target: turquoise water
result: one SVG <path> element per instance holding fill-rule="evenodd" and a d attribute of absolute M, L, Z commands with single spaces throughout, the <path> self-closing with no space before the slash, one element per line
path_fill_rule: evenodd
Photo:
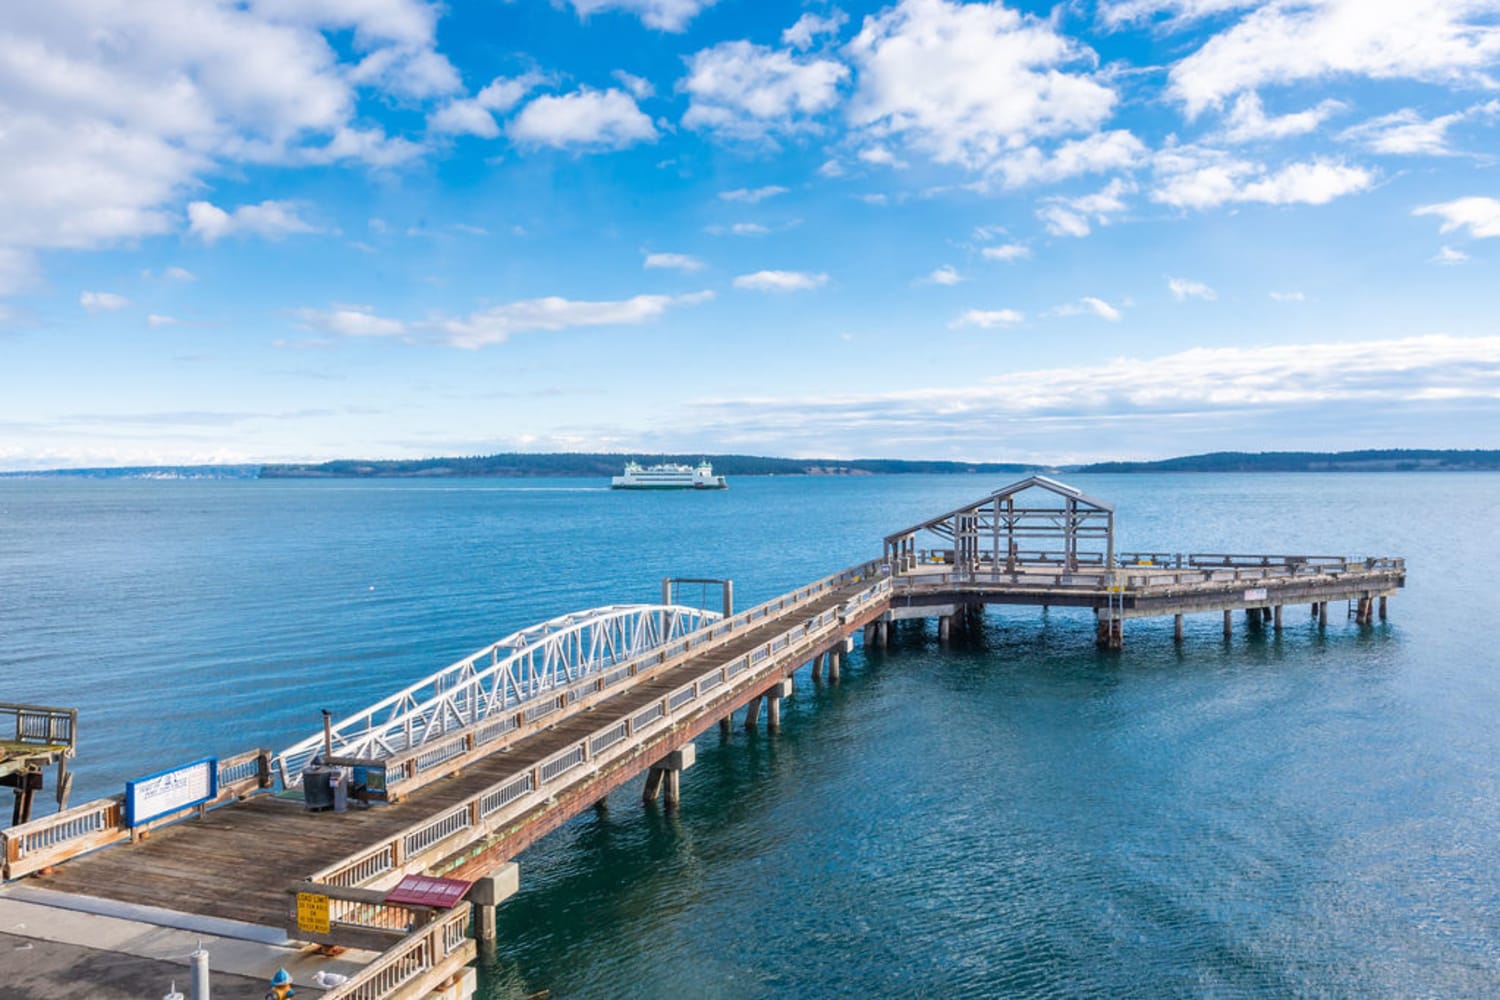
<path fill-rule="evenodd" d="M 940 652 L 931 627 L 906 626 L 885 654 L 856 652 L 837 688 L 800 681 L 779 735 L 704 736 L 677 816 L 642 808 L 627 789 L 522 855 L 523 893 L 501 910 L 501 945 L 481 969 L 486 997 L 755 996 L 1491 996 L 1500 980 L 1500 733 L 1500 687 L 1490 633 L 1500 608 L 1489 574 L 1500 561 L 1500 478 L 1457 475 L 1075 477 L 1078 486 L 1117 505 L 1119 548 L 1407 556 L 1409 588 L 1390 602 L 1390 622 L 1362 631 L 1337 616 L 1320 636 L 1304 608 L 1289 609 L 1283 634 L 1237 628 L 1226 644 L 1216 614 L 1188 619 L 1187 642 L 1173 646 L 1170 622 L 1129 622 L 1123 654 L 1096 653 L 1087 615 L 992 609 L 970 643 Z M 732 576 L 742 607 L 878 553 L 880 535 L 1003 486 L 987 477 L 742 478 L 721 494 L 617 494 L 572 482 L 0 482 L 0 699 L 79 706 L 82 744 L 74 799 L 117 791 L 125 779 L 209 752 L 283 746 L 318 729 L 320 708 L 348 711 L 529 623 L 582 607 L 656 598 L 663 575 Z"/>

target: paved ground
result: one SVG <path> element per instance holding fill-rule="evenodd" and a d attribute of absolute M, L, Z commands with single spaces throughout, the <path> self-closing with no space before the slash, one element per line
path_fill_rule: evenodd
<path fill-rule="evenodd" d="M 66 998 L 87 998 L 91 1000 L 156 1000 L 169 994 L 175 980 L 177 991 L 190 994 L 189 970 L 187 965 L 85 947 L 0 933 L 0 992 L 9 1000 L 62 1000 Z M 268 982 L 242 976 L 211 972 L 211 996 L 216 1000 L 263 1000 Z"/>

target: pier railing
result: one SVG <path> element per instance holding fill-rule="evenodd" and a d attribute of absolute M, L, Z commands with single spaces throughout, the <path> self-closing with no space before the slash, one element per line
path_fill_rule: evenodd
<path fill-rule="evenodd" d="M 891 580 L 879 574 L 879 563 L 870 563 L 831 577 L 801 591 L 801 600 L 770 602 L 712 627 L 726 636 L 732 627 L 762 621 L 775 610 L 785 611 L 817 596 L 858 581 L 869 583 L 838 606 L 803 620 L 726 663 L 713 668 L 620 719 L 603 725 L 544 759 L 484 789 L 448 809 L 396 833 L 381 842 L 313 873 L 307 881 L 345 887 L 393 884 L 402 874 L 427 868 L 491 832 L 511 824 L 522 815 L 572 785 L 599 772 L 700 707 L 706 701 L 760 682 L 762 669 L 771 662 L 783 662 L 788 651 L 812 653 L 816 647 L 844 629 L 846 620 L 890 592 Z"/>
<path fill-rule="evenodd" d="M 669 669 L 687 655 L 699 655 L 732 639 L 747 627 L 754 626 L 856 581 L 880 578 L 882 564 L 872 561 L 845 570 L 724 619 L 710 613 L 704 618 L 711 623 L 651 648 L 646 654 L 607 665 L 606 669 L 589 672 L 571 684 L 546 690 L 501 712 L 493 711 L 479 722 L 456 729 L 442 737 L 394 754 L 385 760 L 387 794 L 393 799 L 400 798 L 564 717 L 594 706 L 634 684 Z M 316 752 L 299 743 L 299 755 L 278 761 L 284 786 L 293 779 L 298 763 Z M 380 704 L 394 704 L 393 698 Z"/>
<path fill-rule="evenodd" d="M 1049 559 L 1031 562 L 1018 558 L 1014 571 L 983 558 L 977 568 L 940 571 L 921 568 L 895 578 L 895 589 L 897 593 L 965 585 L 1028 586 L 1062 590 L 1105 592 L 1125 588 L 1135 590 L 1188 585 L 1318 577 L 1338 578 L 1365 575 L 1405 574 L 1404 558 L 1359 558 L 1324 556 L 1236 554 L 1121 553 L 1115 568 L 1107 569 L 1097 560 L 1092 565 L 1082 560 L 1071 570 Z"/>
<path fill-rule="evenodd" d="M 417 929 L 381 954 L 347 981 L 323 993 L 322 1000 L 383 1000 L 396 996 L 424 996 L 468 964 L 475 957 L 476 945 L 467 935 L 471 906 L 465 901 L 436 920 Z"/>
<path fill-rule="evenodd" d="M 76 744 L 77 714 L 76 709 L 61 709 L 35 705 L 10 703 L 0 705 L 0 735 L 0 739 L 38 748 L 72 748 Z"/>
<path fill-rule="evenodd" d="M 5 880 L 18 878 L 104 846 L 129 839 L 133 831 L 125 822 L 124 794 L 92 801 L 0 831 L 0 855 Z M 211 801 L 182 808 L 156 818 L 135 830 L 158 827 L 270 787 L 270 751 L 258 749 L 220 760 L 218 764 L 218 795 Z"/>

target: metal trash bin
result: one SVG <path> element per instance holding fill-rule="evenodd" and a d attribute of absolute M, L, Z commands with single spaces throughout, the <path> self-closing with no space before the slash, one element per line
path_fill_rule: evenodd
<path fill-rule="evenodd" d="M 309 811 L 321 811 L 335 808 L 334 778 L 341 772 L 338 768 L 315 765 L 306 768 L 303 773 L 302 783 L 305 809 Z"/>

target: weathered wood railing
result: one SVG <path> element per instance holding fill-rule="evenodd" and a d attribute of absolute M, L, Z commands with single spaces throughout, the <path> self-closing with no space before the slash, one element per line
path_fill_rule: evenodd
<path fill-rule="evenodd" d="M 425 995 L 456 974 L 475 957 L 476 946 L 467 935 L 471 905 L 463 902 L 431 923 L 417 929 L 388 949 L 347 981 L 323 993 L 322 1000 L 386 1000 L 393 997 L 417 997 Z"/>
<path fill-rule="evenodd" d="M 1075 571 L 1042 569 L 1032 565 L 1018 565 L 1014 572 L 983 566 L 974 571 L 918 572 L 902 575 L 895 580 L 896 593 L 965 585 L 1044 586 L 1048 588 L 1103 592 L 1122 587 L 1139 590 L 1186 585 L 1319 577 L 1336 578 L 1359 575 L 1404 573 L 1404 558 L 1347 559 L 1336 557 L 1272 556 L 1173 556 L 1171 565 L 1135 559 L 1133 553 L 1121 558 L 1122 567 L 1111 571 L 1086 566 Z M 1150 567 L 1150 572 L 1131 572 Z"/>
<path fill-rule="evenodd" d="M 123 794 L 99 799 L 0 831 L 0 855 L 5 879 L 14 879 L 110 844 L 129 839 L 133 830 L 125 824 L 124 798 Z M 270 751 L 258 749 L 220 760 L 218 764 L 218 794 L 211 802 L 188 806 L 138 826 L 136 832 L 161 826 L 202 810 L 214 808 L 271 786 Z"/>
<path fill-rule="evenodd" d="M 698 656 L 733 639 L 747 627 L 753 626 L 855 581 L 878 575 L 880 563 L 871 561 L 837 573 L 778 598 L 729 617 L 652 650 L 649 654 L 614 665 L 610 670 L 517 706 L 515 710 L 454 731 L 451 735 L 386 758 L 386 789 L 392 800 L 398 799 L 510 744 L 563 717 L 587 709 L 615 696 L 620 690 L 668 670 L 688 656 Z"/>
<path fill-rule="evenodd" d="M 763 681 L 764 668 L 791 649 L 811 656 L 818 646 L 843 632 L 845 620 L 891 591 L 890 578 L 877 578 L 837 607 L 806 619 L 725 664 L 713 668 L 623 718 L 604 724 L 579 740 L 440 813 L 396 833 L 381 842 L 313 873 L 307 881 L 345 887 L 393 884 L 401 875 L 426 868 L 495 830 L 505 826 L 541 802 L 606 767 L 699 707 L 704 700 L 721 696 L 728 688 L 746 688 Z M 870 578 L 851 571 L 828 578 L 862 582 Z M 759 621 L 767 616 L 758 608 L 745 621 Z M 867 573 L 872 563 L 858 569 Z"/>
<path fill-rule="evenodd" d="M 76 743 L 77 721 L 77 709 L 62 709 L 26 704 L 8 703 L 0 705 L 0 740 L 11 740 L 19 744 L 43 747 L 74 747 Z"/>

